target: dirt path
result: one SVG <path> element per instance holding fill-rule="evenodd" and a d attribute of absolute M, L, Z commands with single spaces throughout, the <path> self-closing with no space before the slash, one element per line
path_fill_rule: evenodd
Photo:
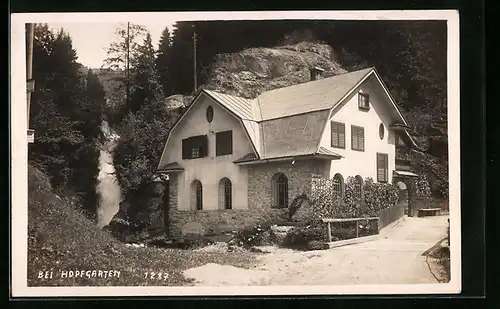
<path fill-rule="evenodd" d="M 331 285 L 354 284 L 397 284 L 436 283 L 436 279 L 431 274 L 422 254 L 446 236 L 446 216 L 422 218 L 403 218 L 397 225 L 383 230 L 377 240 L 358 244 L 318 251 L 300 252 L 287 249 L 277 249 L 272 253 L 261 255 L 259 266 L 252 269 L 244 269 L 215 264 L 208 264 L 200 267 L 187 270 L 185 276 L 193 278 L 198 285 Z"/>

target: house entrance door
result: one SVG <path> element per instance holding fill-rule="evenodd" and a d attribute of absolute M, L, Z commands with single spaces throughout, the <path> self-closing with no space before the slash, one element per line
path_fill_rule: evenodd
<path fill-rule="evenodd" d="M 406 183 L 402 181 L 398 181 L 396 184 L 398 188 L 399 192 L 399 198 L 397 203 L 400 208 L 401 206 L 404 210 L 404 214 L 411 216 L 412 214 L 411 207 L 411 203 L 409 203 L 409 199 L 408 190 Z"/>

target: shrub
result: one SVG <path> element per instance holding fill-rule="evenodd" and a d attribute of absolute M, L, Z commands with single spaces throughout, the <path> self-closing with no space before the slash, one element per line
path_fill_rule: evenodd
<path fill-rule="evenodd" d="M 387 183 L 374 183 L 371 178 L 366 178 L 363 186 L 364 198 L 364 211 L 366 216 L 377 216 L 378 211 L 390 207 L 394 206 L 397 202 L 399 198 L 399 193 L 397 188 L 395 185 Z"/>
<path fill-rule="evenodd" d="M 305 200 L 306 202 L 308 198 L 306 194 L 304 193 L 302 193 L 300 194 L 294 198 L 292 202 L 288 208 L 288 212 L 289 220 L 292 220 L 293 216 L 297 213 L 298 209 L 301 208 Z"/>
<path fill-rule="evenodd" d="M 422 174 L 418 176 L 418 177 L 415 181 L 415 183 L 416 195 L 420 197 L 429 198 L 431 195 L 431 191 L 429 182 L 425 174 Z"/>
<path fill-rule="evenodd" d="M 312 197 L 309 201 L 312 207 L 312 220 L 309 220 L 308 224 L 312 224 L 321 220 L 321 218 L 341 218 L 370 217 L 377 216 L 378 211 L 395 205 L 399 197 L 398 189 L 395 185 L 384 183 L 374 183 L 371 178 L 366 178 L 364 182 L 362 190 L 363 194 L 361 198 L 355 195 L 355 177 L 348 177 L 344 187 L 344 197 L 342 198 L 334 195 L 332 181 L 324 178 L 315 178 L 314 183 Z"/>
<path fill-rule="evenodd" d="M 249 248 L 253 246 L 257 246 L 266 245 L 271 243 L 270 236 L 270 226 L 261 224 L 257 224 L 257 225 L 246 227 L 238 231 L 233 231 L 229 243 L 231 245 L 241 246 L 242 247 Z"/>

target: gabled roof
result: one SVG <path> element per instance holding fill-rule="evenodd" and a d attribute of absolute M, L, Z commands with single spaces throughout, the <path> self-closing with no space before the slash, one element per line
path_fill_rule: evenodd
<path fill-rule="evenodd" d="M 375 69 L 368 68 L 362 70 L 351 72 L 313 81 L 267 91 L 261 94 L 256 98 L 252 100 L 208 90 L 202 90 L 244 120 L 262 121 L 290 116 L 308 112 L 329 109 L 338 102 L 365 77 Z"/>
<path fill-rule="evenodd" d="M 263 93 L 256 98 L 263 120 L 278 118 L 314 111 L 329 109 L 338 102 L 365 77 L 374 69 L 372 67 L 367 69 L 361 70 L 343 74 L 282 88 L 272 90 Z"/>
<path fill-rule="evenodd" d="M 339 155 L 319 146 L 322 135 L 331 110 L 340 104 L 370 75 L 374 74 L 395 110 L 400 119 L 396 122 L 404 127 L 407 123 L 374 67 L 360 70 L 265 92 L 252 100 L 232 95 L 224 94 L 214 91 L 203 89 L 196 97 L 186 112 L 187 113 L 197 99 L 203 93 L 221 105 L 240 121 L 245 132 L 252 144 L 254 152 L 235 161 L 235 163 L 251 161 L 259 161 L 294 156 L 312 155 L 335 158 L 341 158 Z"/>

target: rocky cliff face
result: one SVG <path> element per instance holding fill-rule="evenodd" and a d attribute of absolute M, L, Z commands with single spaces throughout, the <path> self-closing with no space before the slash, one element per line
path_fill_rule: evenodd
<path fill-rule="evenodd" d="M 335 60 L 335 53 L 329 45 L 306 42 L 302 42 L 294 45 L 281 46 L 273 48 L 250 48 L 237 53 L 218 55 L 213 65 L 205 88 L 247 98 L 253 98 L 265 91 L 297 84 L 309 81 L 310 77 L 309 69 L 314 66 L 324 69 L 323 76 L 327 77 L 348 72 Z"/>

